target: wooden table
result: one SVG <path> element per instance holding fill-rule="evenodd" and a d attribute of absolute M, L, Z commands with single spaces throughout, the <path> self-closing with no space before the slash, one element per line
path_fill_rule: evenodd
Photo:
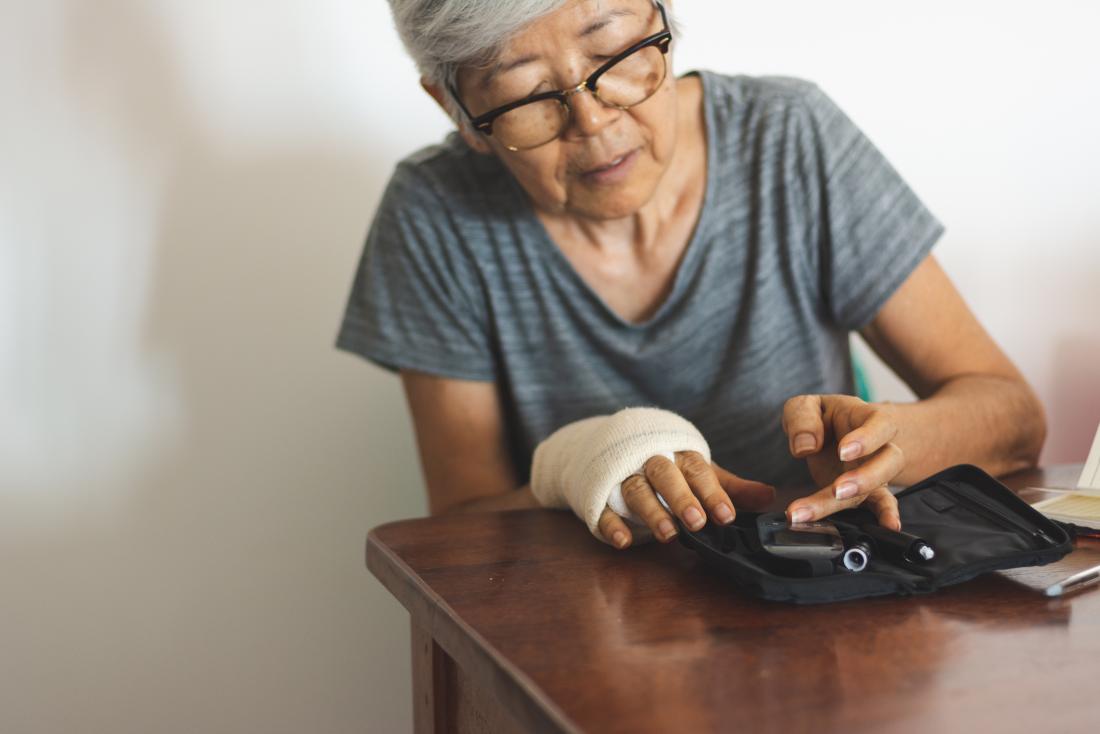
<path fill-rule="evenodd" d="M 563 511 L 527 510 L 409 520 L 382 525 L 368 534 L 367 566 L 410 612 L 412 625 L 415 731 L 762 732 L 920 732 L 969 731 L 1072 732 L 1100 727 L 1100 695 L 1094 688 L 1100 668 L 1100 590 L 1051 600 L 994 573 L 926 596 L 877 598 L 809 607 L 751 599 L 717 578 L 682 544 L 651 544 L 620 552 L 595 540 L 575 517 Z M 1015 491 L 1029 486 L 1072 487 L 1080 466 L 1020 474 L 1004 479 Z M 1088 565 L 1100 542 L 1082 539 L 1062 564 Z M 783 508 L 796 495 L 781 492 L 774 509 Z M 1026 491 L 1020 495 L 1034 503 L 1040 495 Z"/>

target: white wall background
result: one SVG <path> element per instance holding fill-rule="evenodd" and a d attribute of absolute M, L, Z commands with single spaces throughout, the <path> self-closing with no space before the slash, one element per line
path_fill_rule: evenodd
<path fill-rule="evenodd" d="M 407 614 L 363 568 L 364 533 L 379 523 L 426 512 L 412 432 L 397 378 L 330 347 L 365 229 L 394 161 L 445 132 L 448 123 L 419 89 L 380 0 L 191 0 L 3 0 L 0 10 L 0 727 L 5 732 L 338 732 L 407 730 L 410 720 Z M 1093 3 L 931 0 L 919 8 L 867 0 L 707 3 L 680 1 L 685 31 L 677 67 L 804 76 L 818 81 L 880 146 L 950 230 L 937 252 L 983 321 L 1040 390 L 1051 414 L 1047 461 L 1081 460 L 1100 415 L 1100 224 L 1096 173 L 1100 164 L 1100 56 L 1094 38 L 1100 12 Z M 878 387 L 895 398 L 902 390 L 876 370 Z"/>

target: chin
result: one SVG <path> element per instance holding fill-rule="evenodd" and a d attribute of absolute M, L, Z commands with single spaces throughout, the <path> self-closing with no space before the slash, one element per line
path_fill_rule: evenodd
<path fill-rule="evenodd" d="M 599 220 L 612 220 L 626 218 L 636 213 L 644 204 L 646 200 L 628 199 L 618 197 L 611 200 L 589 199 L 569 205 L 569 211 L 574 214 L 588 219 Z"/>
<path fill-rule="evenodd" d="M 611 220 L 631 216 L 649 202 L 657 188 L 657 179 L 643 181 L 627 182 L 617 187 L 582 188 L 569 197 L 568 211 L 590 219 Z"/>

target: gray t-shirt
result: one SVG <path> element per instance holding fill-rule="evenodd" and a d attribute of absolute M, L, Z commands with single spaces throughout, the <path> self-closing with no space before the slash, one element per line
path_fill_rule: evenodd
<path fill-rule="evenodd" d="M 865 135 L 813 82 L 789 77 L 728 76 L 702 70 L 708 150 L 707 185 L 700 218 L 678 268 L 670 294 L 651 318 L 637 325 L 621 318 L 586 284 L 537 219 L 522 188 L 495 157 L 473 153 L 456 134 L 401 161 L 395 169 L 371 227 L 336 344 L 393 371 L 405 368 L 461 379 L 496 382 L 505 409 L 511 453 L 520 484 L 528 482 L 533 448 L 557 428 L 579 419 L 632 406 L 654 406 L 671 410 L 694 422 L 708 441 L 714 461 L 743 477 L 779 484 L 809 482 L 805 464 L 790 457 L 780 419 L 785 400 L 798 394 L 854 394 L 848 333 L 865 326 L 935 244 L 945 229 Z"/>

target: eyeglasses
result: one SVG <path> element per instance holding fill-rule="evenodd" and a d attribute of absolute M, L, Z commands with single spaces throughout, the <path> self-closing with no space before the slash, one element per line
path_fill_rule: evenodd
<path fill-rule="evenodd" d="M 660 87 L 667 75 L 666 58 L 672 37 L 663 3 L 653 0 L 662 18 L 663 30 L 642 40 L 613 57 L 597 69 L 585 80 L 573 88 L 541 93 L 506 104 L 475 117 L 466 108 L 453 84 L 448 88 L 475 130 L 495 137 L 508 149 L 514 151 L 531 149 L 547 143 L 560 136 L 568 124 L 570 96 L 586 90 L 606 106 L 625 110 L 650 98 Z"/>

